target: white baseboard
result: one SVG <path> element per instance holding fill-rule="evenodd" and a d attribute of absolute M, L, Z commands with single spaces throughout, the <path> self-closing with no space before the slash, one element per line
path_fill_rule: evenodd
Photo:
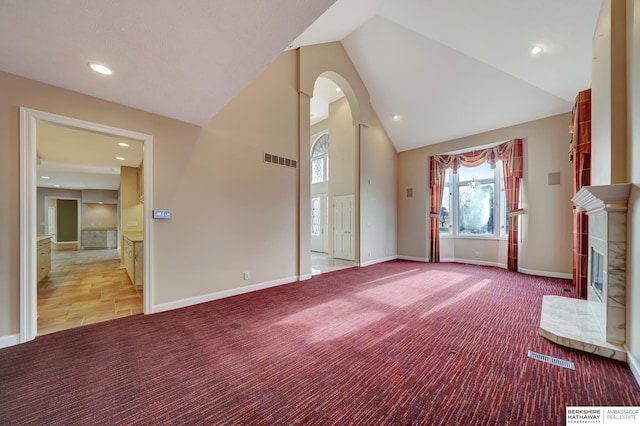
<path fill-rule="evenodd" d="M 451 258 L 440 258 L 442 263 L 450 262 L 466 264 L 482 266 L 498 267 L 501 268 L 506 269 L 508 265 L 495 262 L 491 262 L 476 260 L 465 259 Z"/>
<path fill-rule="evenodd" d="M 3 348 L 16 345 L 20 343 L 19 334 L 12 334 L 14 335 L 9 335 L 0 337 L 0 348 Z"/>
<path fill-rule="evenodd" d="M 519 268 L 518 271 L 519 272 L 530 275 L 549 277 L 554 278 L 567 279 L 571 279 L 573 278 L 572 274 L 545 271 L 525 269 L 526 268 Z"/>
<path fill-rule="evenodd" d="M 394 255 L 383 258 L 376 259 L 365 262 L 361 262 L 358 266 L 364 267 L 379 263 L 387 262 L 388 261 L 394 260 L 398 257 Z"/>
<path fill-rule="evenodd" d="M 299 276 L 299 281 L 303 281 L 311 279 L 313 276 L 313 274 L 307 274 Z"/>
<path fill-rule="evenodd" d="M 292 277 L 236 288 L 208 294 L 155 305 L 152 306 L 152 313 L 157 313 L 190 306 L 215 300 L 242 294 L 290 283 L 299 281 L 299 277 L 295 276 Z"/>
<path fill-rule="evenodd" d="M 625 344 L 625 349 L 627 353 L 626 355 L 627 357 L 627 362 L 638 385 L 640 385 L 640 364 L 637 359 L 633 356 L 629 350 L 629 349 Z"/>
<path fill-rule="evenodd" d="M 429 260 L 428 258 L 424 258 L 409 256 L 402 256 L 398 255 L 397 258 L 397 259 L 410 261 L 423 262 L 429 262 Z"/>

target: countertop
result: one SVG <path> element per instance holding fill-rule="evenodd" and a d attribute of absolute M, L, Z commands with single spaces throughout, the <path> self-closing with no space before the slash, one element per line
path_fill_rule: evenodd
<path fill-rule="evenodd" d="M 37 242 L 38 242 L 51 239 L 52 236 L 50 235 L 37 235 Z"/>
<path fill-rule="evenodd" d="M 83 226 L 82 231 L 115 231 L 118 229 L 115 227 L 84 227 Z"/>

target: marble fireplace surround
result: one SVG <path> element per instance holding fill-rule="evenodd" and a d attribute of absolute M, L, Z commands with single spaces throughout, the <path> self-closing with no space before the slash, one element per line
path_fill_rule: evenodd
<path fill-rule="evenodd" d="M 572 199 L 578 208 L 587 212 L 589 220 L 589 238 L 588 295 L 587 300 L 548 295 L 543 297 L 542 311 L 539 332 L 544 337 L 558 344 L 622 361 L 627 360 L 625 346 L 626 340 L 626 264 L 627 206 L 631 184 L 616 184 L 614 185 L 592 186 L 583 187 Z M 592 285 L 592 251 L 600 252 L 603 261 L 602 290 L 600 296 Z"/>

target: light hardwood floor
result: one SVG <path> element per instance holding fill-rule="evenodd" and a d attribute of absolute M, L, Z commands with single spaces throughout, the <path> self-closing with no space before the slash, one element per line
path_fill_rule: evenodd
<path fill-rule="evenodd" d="M 49 275 L 38 284 L 38 336 L 70 328 L 136 314 L 143 313 L 142 291 L 136 290 L 129 278 L 125 269 L 120 269 L 120 251 L 116 249 L 106 250 L 77 250 L 51 251 L 52 268 Z"/>

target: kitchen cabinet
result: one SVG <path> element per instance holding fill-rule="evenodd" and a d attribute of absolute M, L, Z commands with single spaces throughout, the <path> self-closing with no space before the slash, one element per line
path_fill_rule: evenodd
<path fill-rule="evenodd" d="M 131 235 L 124 235 L 123 242 L 124 250 L 124 265 L 131 281 L 137 289 L 142 289 L 144 280 L 143 270 L 144 266 L 144 249 L 142 237 L 135 233 Z"/>
<path fill-rule="evenodd" d="M 39 282 L 47 276 L 51 269 L 51 246 L 50 242 L 51 236 L 39 236 L 37 239 L 37 282 Z"/>
<path fill-rule="evenodd" d="M 117 248 L 117 229 L 83 229 L 81 235 L 83 248 Z"/>
<path fill-rule="evenodd" d="M 144 202 L 144 166 L 142 161 L 140 165 L 137 170 L 137 188 L 138 202 L 141 204 L 145 203 Z"/>

